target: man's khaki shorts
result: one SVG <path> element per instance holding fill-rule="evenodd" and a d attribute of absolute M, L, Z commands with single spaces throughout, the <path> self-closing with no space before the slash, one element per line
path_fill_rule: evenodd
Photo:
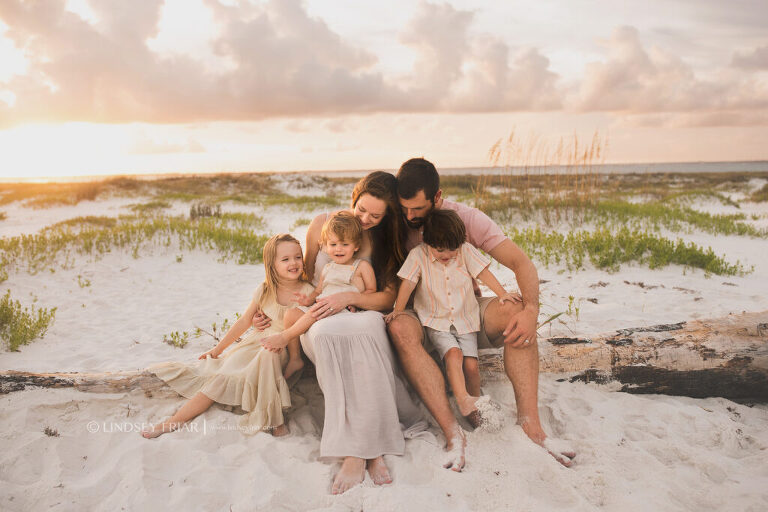
<path fill-rule="evenodd" d="M 488 306 L 496 297 L 477 297 L 480 314 L 480 330 L 477 334 L 477 349 L 485 349 L 498 348 L 493 345 L 488 338 L 485 332 L 484 320 L 485 312 Z M 434 349 L 427 335 L 426 327 L 422 326 L 423 335 L 422 338 L 422 343 L 428 351 Z M 417 313 L 412 309 L 408 308 L 404 312 L 418 320 L 419 320 Z"/>

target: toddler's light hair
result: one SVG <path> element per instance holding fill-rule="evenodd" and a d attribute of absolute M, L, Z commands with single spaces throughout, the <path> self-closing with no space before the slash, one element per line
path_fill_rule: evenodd
<path fill-rule="evenodd" d="M 361 245 L 363 237 L 363 229 L 360 220 L 353 214 L 347 211 L 341 211 L 332 215 L 323 225 L 320 237 L 321 244 L 327 243 L 330 234 L 335 235 L 339 240 L 349 242 L 359 246 Z"/>

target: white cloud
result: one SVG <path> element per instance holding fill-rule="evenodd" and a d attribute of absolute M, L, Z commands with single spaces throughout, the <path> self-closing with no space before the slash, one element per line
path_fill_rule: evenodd
<path fill-rule="evenodd" d="M 745 52 L 738 52 L 734 54 L 732 62 L 733 66 L 746 69 L 751 69 L 768 70 L 768 45 L 767 45 Z"/>
<path fill-rule="evenodd" d="M 707 80 L 698 77 L 684 60 L 677 55 L 657 47 L 646 50 L 642 44 L 637 30 L 629 25 L 615 29 L 606 45 L 608 49 L 607 61 L 588 63 L 573 105 L 580 111 L 613 111 L 628 114 L 640 114 L 658 112 L 702 112 L 733 111 L 768 108 L 768 86 L 749 76 L 724 70 Z M 714 120 L 718 116 L 708 116 Z"/>

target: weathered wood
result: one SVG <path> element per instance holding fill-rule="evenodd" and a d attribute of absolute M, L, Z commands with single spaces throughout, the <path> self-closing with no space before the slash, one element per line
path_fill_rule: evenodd
<path fill-rule="evenodd" d="M 657 393 L 699 397 L 718 396 L 736 399 L 768 401 L 768 330 L 764 326 L 768 318 L 768 311 L 763 312 L 736 314 L 717 319 L 693 321 L 625 329 L 594 337 L 554 338 L 540 340 L 540 367 L 542 372 L 566 373 L 577 372 L 572 381 L 602 382 L 615 381 L 622 383 L 622 391 L 637 393 Z M 495 354 L 480 361 L 483 368 L 502 369 L 501 355 Z"/>
<path fill-rule="evenodd" d="M 540 340 L 540 367 L 543 372 L 575 374 L 570 381 L 604 382 L 616 381 L 622 384 L 622 391 L 634 393 L 657 393 L 698 397 L 718 396 L 735 399 L 768 401 L 768 311 L 757 313 L 745 313 L 712 320 L 702 320 L 624 329 L 594 337 L 554 338 Z M 163 381 L 147 371 L 106 373 L 38 373 L 7 371 L 0 373 L 0 394 L 35 387 L 61 388 L 70 387 L 81 391 L 103 393 L 141 390 L 148 394 L 175 394 Z M 481 369 L 492 372 L 504 371 L 501 353 L 482 354 L 480 359 Z"/>
<path fill-rule="evenodd" d="M 79 391 L 99 393 L 116 393 L 140 390 L 149 395 L 160 394 L 177 394 L 168 387 L 166 383 L 151 373 L 146 371 L 99 373 L 38 373 L 14 371 L 0 372 L 0 394 L 23 390 L 29 387 L 62 388 L 73 388 Z"/>

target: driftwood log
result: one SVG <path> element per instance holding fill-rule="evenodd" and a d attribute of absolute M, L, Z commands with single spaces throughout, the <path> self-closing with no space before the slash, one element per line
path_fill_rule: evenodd
<path fill-rule="evenodd" d="M 579 337 L 569 338 L 558 337 L 540 340 L 540 367 L 542 372 L 569 374 L 570 380 L 603 383 L 618 381 L 622 391 L 634 393 L 655 393 L 696 397 L 716 396 L 744 400 L 768 401 L 768 311 L 757 313 L 744 313 L 711 320 L 702 320 L 619 330 L 609 334 L 586 338 Z M 147 372 L 83 373 L 40 373 L 0 371 L 0 394 L 36 387 L 56 388 L 71 387 L 80 391 L 100 393 L 142 391 L 148 395 L 175 394 L 162 380 Z M 489 372 L 503 372 L 503 361 L 500 353 L 483 354 L 480 359 L 481 368 Z"/>

